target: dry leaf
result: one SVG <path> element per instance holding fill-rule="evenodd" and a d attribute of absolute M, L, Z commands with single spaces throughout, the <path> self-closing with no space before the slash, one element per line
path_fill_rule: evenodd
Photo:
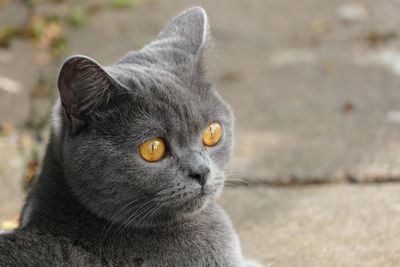
<path fill-rule="evenodd" d="M 19 226 L 19 219 L 20 215 L 18 214 L 8 220 L 3 221 L 0 225 L 0 230 L 4 230 L 8 231 L 13 230 Z"/>
<path fill-rule="evenodd" d="M 397 38 L 397 33 L 393 31 L 383 32 L 374 31 L 370 31 L 367 36 L 366 38 L 369 43 L 374 46 L 377 46 L 383 43 L 394 39 Z"/>
<path fill-rule="evenodd" d="M 329 24 L 326 20 L 322 19 L 316 19 L 312 21 L 311 25 L 311 29 L 313 34 L 318 36 L 324 34 L 328 32 L 330 28 L 329 25 Z"/>
<path fill-rule="evenodd" d="M 354 104 L 352 102 L 349 101 L 345 102 L 342 106 L 341 111 L 342 109 L 342 113 L 347 114 L 352 113 L 354 110 Z"/>
<path fill-rule="evenodd" d="M 1 133 L 6 136 L 9 136 L 13 134 L 14 132 L 15 134 L 15 128 L 13 124 L 9 122 L 6 122 L 1 125 L 0 126 Z"/>

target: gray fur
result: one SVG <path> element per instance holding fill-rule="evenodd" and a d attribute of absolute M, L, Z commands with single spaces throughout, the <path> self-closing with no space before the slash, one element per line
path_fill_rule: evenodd
<path fill-rule="evenodd" d="M 41 174 L 27 198 L 20 229 L 0 236 L 0 262 L 6 266 L 244 266 L 239 241 L 227 215 L 215 202 L 223 187 L 225 166 L 231 156 L 233 141 L 233 115 L 230 108 L 207 81 L 204 59 L 209 40 L 207 16 L 202 8 L 192 8 L 177 16 L 154 41 L 139 51 L 133 52 L 111 66 L 103 67 L 89 57 L 77 56 L 67 59 L 60 72 L 59 81 L 60 99 L 54 108 L 51 139 L 48 145 Z M 167 141 L 168 153 L 160 162 L 151 163 L 144 161 L 137 152 L 140 144 L 153 137 L 162 137 Z M 222 140 L 214 147 L 205 148 L 201 141 L 201 134 L 208 124 L 215 121 L 220 122 L 224 129 Z M 201 167 L 210 169 L 205 186 L 189 176 L 190 171 Z"/>

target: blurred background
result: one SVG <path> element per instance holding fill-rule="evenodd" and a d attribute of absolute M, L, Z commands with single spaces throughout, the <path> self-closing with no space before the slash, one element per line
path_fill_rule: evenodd
<path fill-rule="evenodd" d="M 105 65 L 110 64 L 131 50 L 138 49 L 153 39 L 167 22 L 180 11 L 193 5 L 202 5 L 208 13 L 215 45 L 213 73 L 215 85 L 224 98 L 232 105 L 237 118 L 235 156 L 228 170 L 227 188 L 220 201 L 230 215 L 240 236 L 245 256 L 256 259 L 268 266 L 400 266 L 400 184 L 400 88 L 400 0 L 363 0 L 356 1 L 334 0 L 221 0 L 217 1 L 161 0 L 90 0 L 86 1 L 58 0 L 0 0 L 0 228 L 7 229 L 13 228 L 29 184 L 37 174 L 48 135 L 50 109 L 57 94 L 56 81 L 60 64 L 67 55 L 84 54 Z"/>

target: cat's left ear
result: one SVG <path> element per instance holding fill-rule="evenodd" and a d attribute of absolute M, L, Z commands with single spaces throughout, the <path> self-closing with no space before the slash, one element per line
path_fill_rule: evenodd
<path fill-rule="evenodd" d="M 208 19 L 207 15 L 204 9 L 200 7 L 193 7 L 181 13 L 174 18 L 172 20 L 159 35 L 157 39 L 151 43 L 145 48 L 153 52 L 158 53 L 166 60 L 172 59 L 176 62 L 180 56 L 190 56 L 191 58 L 200 59 L 203 55 L 205 48 L 209 42 L 210 37 Z"/>
<path fill-rule="evenodd" d="M 187 53 L 193 55 L 200 55 L 209 41 L 210 38 L 208 18 L 205 10 L 200 7 L 193 7 L 183 12 L 172 19 L 172 20 L 159 35 L 158 38 L 151 46 L 159 44 L 165 46 L 170 46 L 174 48 L 181 49 Z"/>

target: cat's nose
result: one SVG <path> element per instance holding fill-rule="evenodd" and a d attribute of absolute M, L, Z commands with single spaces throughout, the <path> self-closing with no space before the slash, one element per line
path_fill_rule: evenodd
<path fill-rule="evenodd" d="M 207 166 L 201 165 L 195 168 L 191 168 L 190 172 L 189 173 L 189 177 L 197 180 L 201 186 L 204 186 L 206 184 L 208 176 L 209 176 L 210 170 Z"/>

